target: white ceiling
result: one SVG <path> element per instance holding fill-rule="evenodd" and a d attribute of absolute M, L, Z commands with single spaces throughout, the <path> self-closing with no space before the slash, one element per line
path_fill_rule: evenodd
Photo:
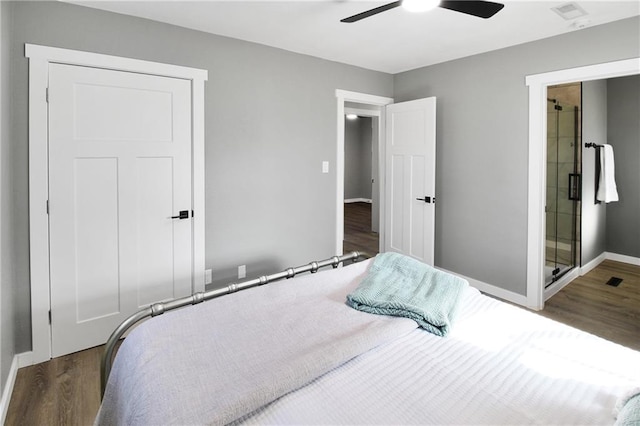
<path fill-rule="evenodd" d="M 115 1 L 71 1 L 77 4 L 150 19 L 207 32 L 262 44 L 330 60 L 394 74 L 400 72 L 459 58 L 578 30 L 574 21 L 587 21 L 589 27 L 640 15 L 640 0 L 614 1 L 576 1 L 589 15 L 567 21 L 550 9 L 565 4 L 570 1 L 505 1 L 505 8 L 493 17 L 487 20 L 440 8 L 418 15 L 397 8 L 352 24 L 340 23 L 340 19 L 391 2 L 387 1 L 331 0 L 313 1 L 140 1 L 119 0 Z"/>

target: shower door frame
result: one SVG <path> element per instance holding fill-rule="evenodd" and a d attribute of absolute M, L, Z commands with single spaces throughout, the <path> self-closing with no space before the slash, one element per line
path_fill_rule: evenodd
<path fill-rule="evenodd" d="M 551 275 L 551 281 L 547 281 L 546 266 L 549 261 L 548 250 L 548 227 L 545 227 L 545 289 L 549 288 L 573 269 L 579 267 L 578 250 L 578 212 L 581 200 L 581 157 L 580 153 L 581 145 L 580 116 L 581 110 L 578 106 L 562 102 L 556 99 L 547 98 L 547 102 L 552 102 L 555 115 L 556 162 L 555 184 L 554 233 L 554 269 Z M 572 110 L 573 143 L 572 154 L 573 158 L 571 170 L 567 177 L 567 199 L 562 201 L 571 201 L 570 255 L 568 263 L 560 262 L 564 269 L 560 269 L 558 260 L 559 230 L 558 219 L 561 212 L 560 199 L 560 184 L 561 178 L 560 173 L 561 153 L 560 142 L 568 136 L 560 136 L 562 112 L 570 109 Z M 546 192 L 545 219 L 546 221 L 550 213 L 548 199 L 550 193 Z M 547 155 L 549 154 L 549 131 L 547 127 Z M 549 177 L 547 173 L 546 188 L 549 188 Z M 547 164 L 551 164 L 547 156 Z M 547 110 L 547 118 L 549 109 L 549 104 Z"/>

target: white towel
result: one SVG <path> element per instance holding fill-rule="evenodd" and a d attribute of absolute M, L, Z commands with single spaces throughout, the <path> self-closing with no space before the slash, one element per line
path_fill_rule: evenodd
<path fill-rule="evenodd" d="M 619 200 L 615 180 L 615 169 L 613 149 L 611 145 L 603 143 L 600 158 L 600 173 L 597 196 L 596 195 L 597 200 L 607 203 L 617 201 Z"/>

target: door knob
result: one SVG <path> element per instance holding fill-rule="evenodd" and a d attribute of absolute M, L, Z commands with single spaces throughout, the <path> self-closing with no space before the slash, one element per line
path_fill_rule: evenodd
<path fill-rule="evenodd" d="M 171 219 L 188 219 L 189 217 L 189 211 L 187 210 L 183 210 L 178 213 L 180 214 L 176 216 L 172 216 Z"/>
<path fill-rule="evenodd" d="M 416 198 L 416 200 L 420 201 L 424 201 L 426 203 L 435 203 L 435 197 L 424 196 L 426 197 L 422 198 Z"/>

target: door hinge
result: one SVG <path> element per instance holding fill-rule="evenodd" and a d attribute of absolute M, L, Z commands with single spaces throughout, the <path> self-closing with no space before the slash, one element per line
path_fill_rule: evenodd
<path fill-rule="evenodd" d="M 49 324 L 53 323 L 52 322 L 52 314 L 50 309 L 48 312 L 48 316 Z"/>
<path fill-rule="evenodd" d="M 46 95 L 45 93 L 46 101 L 48 104 L 49 102 L 49 89 L 47 86 L 46 91 Z"/>
<path fill-rule="evenodd" d="M 49 200 L 46 200 L 46 214 L 49 215 Z"/>

